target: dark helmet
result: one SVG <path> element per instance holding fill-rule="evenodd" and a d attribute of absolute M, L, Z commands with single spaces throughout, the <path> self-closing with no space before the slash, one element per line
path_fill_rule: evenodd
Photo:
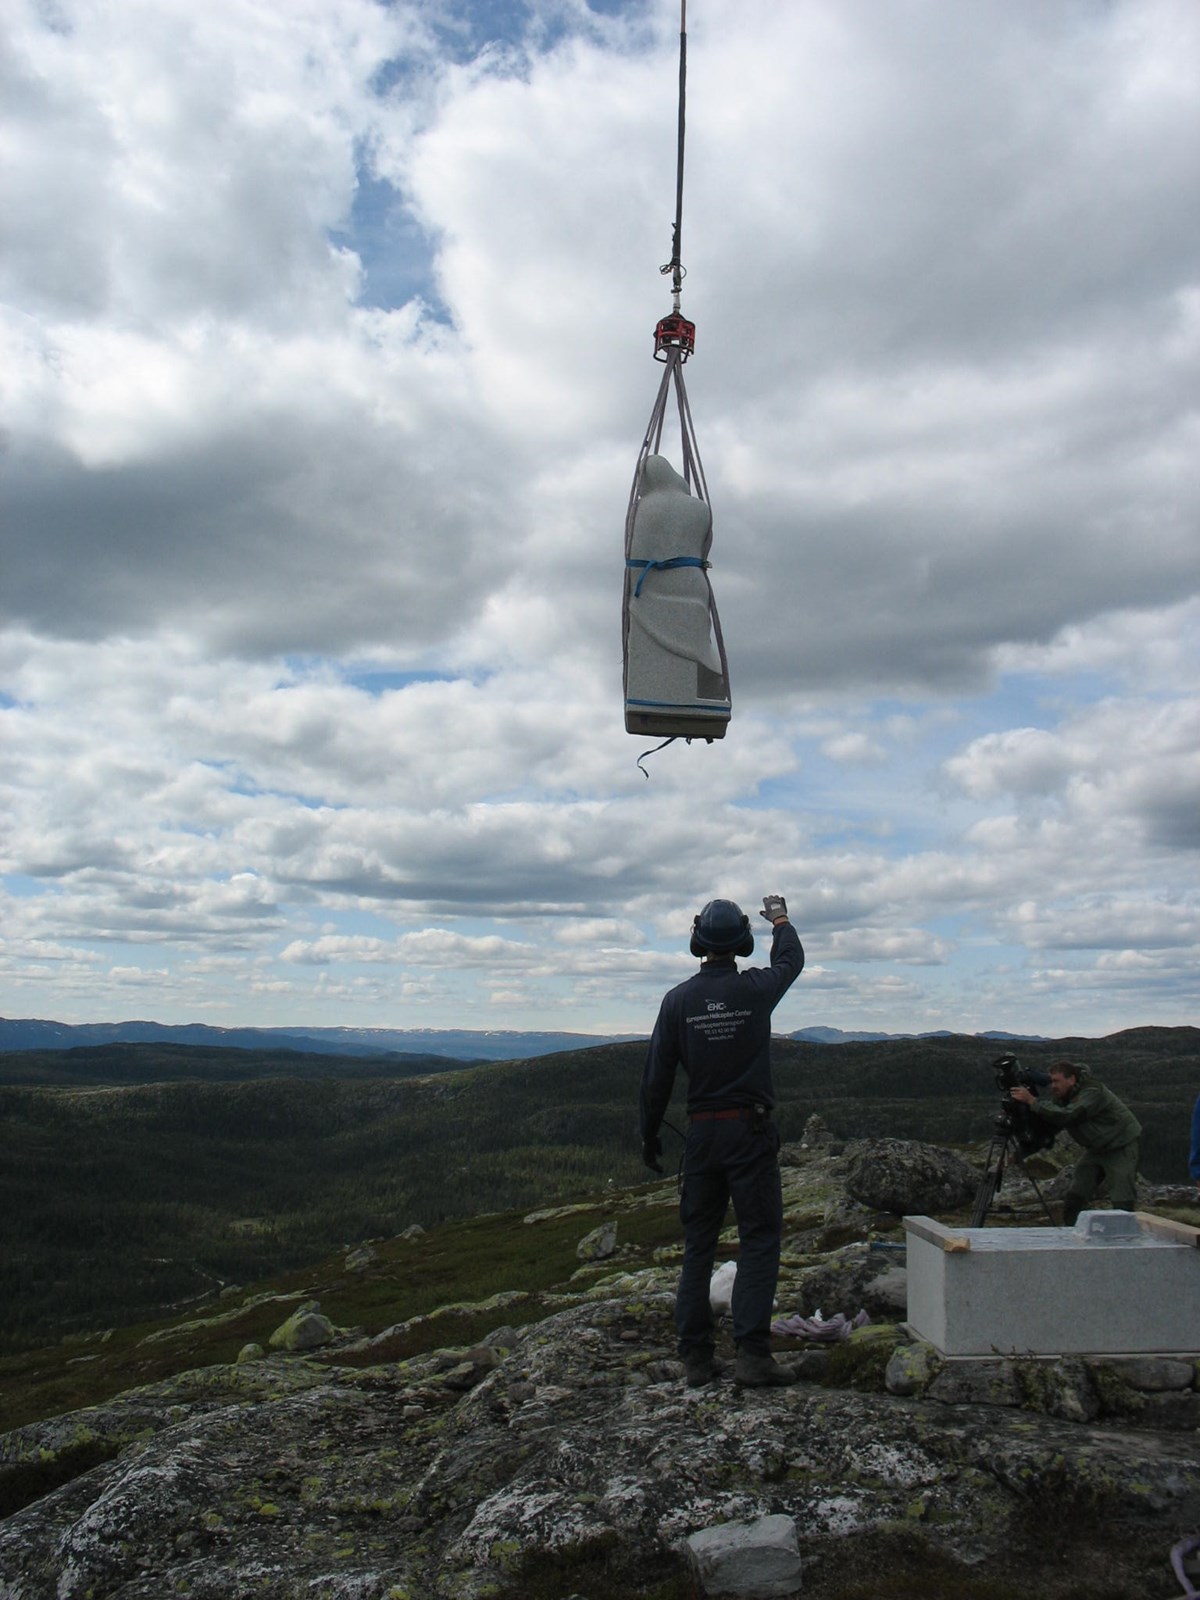
<path fill-rule="evenodd" d="M 754 937 L 748 918 L 737 904 L 729 900 L 716 899 L 707 903 L 694 919 L 690 947 L 692 955 L 725 954 L 748 957 L 754 950 Z"/>

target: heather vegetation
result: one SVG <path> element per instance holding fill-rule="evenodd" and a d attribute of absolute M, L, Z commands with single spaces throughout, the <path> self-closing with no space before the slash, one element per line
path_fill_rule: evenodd
<path fill-rule="evenodd" d="M 343 1245 L 489 1212 L 565 1202 L 643 1178 L 635 1129 L 637 1087 L 644 1045 L 605 1045 L 524 1061 L 477 1065 L 349 1060 L 153 1045 L 2 1055 L 0 1205 L 6 1243 L 0 1263 L 0 1350 L 17 1351 L 82 1330 L 122 1325 L 202 1303 L 231 1283 L 246 1284 L 302 1266 Z M 835 1045 L 777 1042 L 777 1071 L 784 1138 L 796 1138 L 811 1111 L 819 1111 L 839 1138 L 886 1134 L 960 1145 L 988 1138 L 999 1097 L 991 1073 L 995 1042 L 957 1037 Z M 1044 1042 L 1020 1047 L 1021 1059 L 1035 1066 L 1066 1055 L 1085 1060 L 1133 1108 L 1145 1127 L 1142 1173 L 1155 1182 L 1186 1181 L 1187 1122 L 1200 1078 L 1200 1030 L 1148 1028 L 1101 1040 Z M 667 1134 L 668 1163 L 679 1145 Z"/>

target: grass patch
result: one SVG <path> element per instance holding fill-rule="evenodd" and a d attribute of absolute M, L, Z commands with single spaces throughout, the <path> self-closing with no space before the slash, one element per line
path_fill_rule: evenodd
<path fill-rule="evenodd" d="M 1013 1550 L 992 1563 L 968 1565 L 934 1545 L 916 1529 L 892 1526 L 865 1531 L 851 1539 L 826 1539 L 804 1567 L 803 1600 L 1035 1600 L 1129 1600 L 1147 1600 L 1147 1596 L 1168 1595 L 1172 1576 L 1160 1531 L 1092 1538 L 1074 1545 L 1063 1558 L 1061 1574 L 1049 1572 L 1044 1563 L 1029 1559 L 1031 1553 Z M 1160 1584 L 1151 1574 L 1161 1574 Z"/>
<path fill-rule="evenodd" d="M 568 1594 L 575 1600 L 693 1600 L 696 1592 L 684 1561 L 664 1554 L 649 1564 L 641 1555 L 635 1561 L 614 1535 L 611 1539 L 602 1539 L 554 1551 L 527 1552 L 513 1576 L 513 1585 L 503 1593 L 524 1600 L 561 1600 Z"/>
<path fill-rule="evenodd" d="M 48 1452 L 37 1458 L 0 1467 L 0 1518 L 5 1518 L 94 1467 L 117 1456 L 121 1447 L 117 1442 L 90 1437 L 52 1453 Z"/>
<path fill-rule="evenodd" d="M 679 1241 L 679 1225 L 673 1208 L 654 1205 L 626 1211 L 630 1190 L 618 1198 L 527 1225 L 528 1208 L 448 1222 L 417 1237 L 375 1241 L 375 1259 L 360 1273 L 346 1271 L 343 1251 L 316 1266 L 274 1278 L 244 1293 L 281 1296 L 237 1309 L 236 1300 L 171 1319 L 73 1339 L 68 1343 L 0 1358 L 0 1431 L 104 1401 L 133 1388 L 170 1378 L 186 1370 L 232 1363 L 246 1343 L 267 1344 L 270 1336 L 302 1300 L 315 1299 L 337 1327 L 363 1328 L 369 1336 L 413 1319 L 430 1318 L 397 1340 L 396 1349 L 370 1355 L 368 1361 L 402 1359 L 438 1348 L 474 1343 L 502 1324 L 521 1326 L 546 1314 L 537 1296 L 566 1288 L 580 1263 L 575 1248 L 585 1235 L 610 1218 L 617 1219 L 618 1248 L 636 1252 L 627 1262 L 615 1261 L 612 1270 L 649 1264 L 654 1248 Z M 478 1304 L 511 1289 L 528 1293 L 528 1301 L 478 1311 Z M 446 1316 L 430 1316 L 446 1306 Z"/>
<path fill-rule="evenodd" d="M 880 1529 L 826 1546 L 817 1561 L 805 1566 L 803 1591 L 807 1600 L 910 1600 L 1032 1600 L 1028 1579 L 1018 1580 L 967 1566 L 911 1530 Z"/>

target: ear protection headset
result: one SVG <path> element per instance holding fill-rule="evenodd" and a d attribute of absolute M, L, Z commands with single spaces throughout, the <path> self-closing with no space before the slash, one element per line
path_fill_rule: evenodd
<path fill-rule="evenodd" d="M 690 945 L 691 954 L 700 957 L 711 954 L 731 954 L 744 957 L 750 955 L 754 948 L 754 938 L 749 919 L 733 901 L 717 899 L 707 903 L 693 921 Z"/>

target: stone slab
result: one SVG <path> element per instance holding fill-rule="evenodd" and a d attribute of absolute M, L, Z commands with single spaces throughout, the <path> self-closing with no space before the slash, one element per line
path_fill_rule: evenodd
<path fill-rule="evenodd" d="M 687 1538 L 686 1548 L 689 1564 L 704 1596 L 736 1596 L 743 1600 L 766 1600 L 799 1594 L 801 1583 L 801 1565 L 795 1521 L 787 1515 L 767 1515 L 749 1522 L 734 1521 L 703 1529 Z"/>
<path fill-rule="evenodd" d="M 1084 1212 L 1075 1228 L 948 1228 L 929 1217 L 906 1218 L 908 1286 L 907 1324 L 944 1355 L 1038 1354 L 1042 1355 L 1191 1353 L 1200 1341 L 1200 1254 L 1191 1231 L 1141 1213 Z"/>

